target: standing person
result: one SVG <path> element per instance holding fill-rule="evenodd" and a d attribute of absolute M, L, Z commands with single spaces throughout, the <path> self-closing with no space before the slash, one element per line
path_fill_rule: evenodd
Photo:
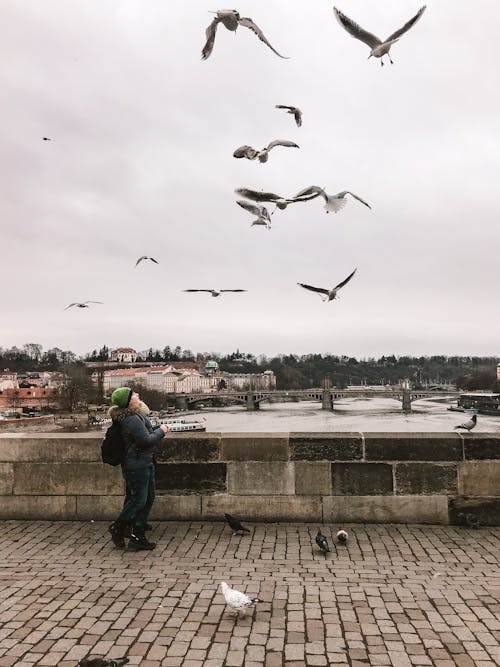
<path fill-rule="evenodd" d="M 122 511 L 110 529 L 114 545 L 121 547 L 125 546 L 124 537 L 130 537 L 128 548 L 135 551 L 155 549 L 156 543 L 148 541 L 145 534 L 148 516 L 155 500 L 155 483 L 154 448 L 170 429 L 165 423 L 154 429 L 147 415 L 150 409 L 139 399 L 139 394 L 128 387 L 120 387 L 113 392 L 111 398 L 112 406 L 109 411 L 110 417 L 121 425 L 125 454 L 122 467 L 126 486 L 126 495 Z"/>

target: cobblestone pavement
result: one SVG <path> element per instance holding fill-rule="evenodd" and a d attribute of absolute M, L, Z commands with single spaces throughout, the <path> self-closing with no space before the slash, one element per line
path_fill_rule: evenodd
<path fill-rule="evenodd" d="M 410 667 L 417 664 L 444 667 L 494 667 L 500 665 L 500 528 L 471 529 L 445 526 L 350 525 L 348 546 L 332 546 L 336 527 L 323 527 L 333 549 L 325 560 L 314 544 L 316 524 L 255 524 L 250 535 L 235 537 L 223 523 L 156 523 L 151 538 L 159 542 L 155 551 L 134 553 L 113 548 L 105 522 L 3 522 L 0 549 L 0 667 L 41 665 L 71 667 L 88 654 L 115 657 L 127 654 L 131 664 L 143 667 L 177 666 L 194 667 L 336 665 Z M 263 600 L 256 610 L 237 620 L 227 613 L 218 585 L 222 580 Z"/>

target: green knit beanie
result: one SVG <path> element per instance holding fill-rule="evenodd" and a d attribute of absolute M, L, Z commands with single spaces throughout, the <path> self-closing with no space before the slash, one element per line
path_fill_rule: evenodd
<path fill-rule="evenodd" d="M 113 391 L 111 398 L 111 403 L 121 408 L 125 408 L 128 406 L 133 393 L 132 389 L 128 387 L 120 387 Z"/>

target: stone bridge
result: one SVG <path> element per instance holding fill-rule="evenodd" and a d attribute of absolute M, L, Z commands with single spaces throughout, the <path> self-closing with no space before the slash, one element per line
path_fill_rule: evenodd
<path fill-rule="evenodd" d="M 440 396 L 457 397 L 461 394 L 456 391 L 446 391 L 438 393 L 434 391 L 416 390 L 399 388 L 395 389 L 356 389 L 313 388 L 297 390 L 262 390 L 222 391 L 212 394 L 207 393 L 176 395 L 176 407 L 180 409 L 189 409 L 199 403 L 207 403 L 214 399 L 228 399 L 245 405 L 247 410 L 254 411 L 260 409 L 260 403 L 264 401 L 295 400 L 299 401 L 306 400 L 321 401 L 323 410 L 334 411 L 334 400 L 353 397 L 378 398 L 390 398 L 401 402 L 403 412 L 411 412 L 411 403 L 418 399 Z"/>

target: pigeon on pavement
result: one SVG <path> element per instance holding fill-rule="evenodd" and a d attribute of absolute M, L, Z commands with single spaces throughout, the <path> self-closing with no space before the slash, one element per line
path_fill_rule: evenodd
<path fill-rule="evenodd" d="M 252 598 L 247 595 L 246 594 L 231 588 L 226 582 L 221 582 L 221 587 L 223 595 L 229 610 L 239 615 L 240 611 L 244 616 L 245 610 L 262 601 L 258 598 Z"/>
<path fill-rule="evenodd" d="M 227 513 L 224 514 L 225 519 L 230 527 L 234 532 L 233 534 L 242 533 L 246 533 L 244 532 L 250 533 L 250 530 L 242 525 L 238 519 Z"/>
<path fill-rule="evenodd" d="M 341 544 L 346 544 L 348 539 L 348 534 L 345 530 L 341 529 L 339 529 L 336 535 L 337 541 Z"/>
<path fill-rule="evenodd" d="M 121 667 L 129 662 L 129 658 L 123 657 L 121 658 L 108 659 L 100 658 L 87 658 L 79 661 L 78 667 Z"/>
<path fill-rule="evenodd" d="M 327 557 L 326 555 L 330 550 L 326 536 L 321 533 L 321 529 L 318 529 L 318 532 L 315 539 L 316 543 L 326 558 Z"/>

